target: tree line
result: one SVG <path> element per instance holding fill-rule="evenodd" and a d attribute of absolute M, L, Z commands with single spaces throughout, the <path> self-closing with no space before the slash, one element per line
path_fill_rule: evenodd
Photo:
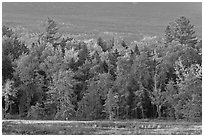
<path fill-rule="evenodd" d="M 108 42 L 100 37 L 95 41 L 91 41 L 87 42 L 69 37 L 60 33 L 57 23 L 52 19 L 48 18 L 43 32 L 34 34 L 29 33 L 25 35 L 20 34 L 17 30 L 6 26 L 2 26 L 2 103 L 2 107 L 5 117 L 13 115 L 17 115 L 21 118 L 34 119 L 67 120 L 98 120 L 107 119 L 111 120 L 128 119 L 157 118 L 173 119 L 177 120 L 180 119 L 196 121 L 200 121 L 202 117 L 202 41 L 197 38 L 194 29 L 194 27 L 186 17 L 181 17 L 167 25 L 164 33 L 164 37 L 155 37 L 128 44 L 124 40 L 120 40 L 113 38 Z"/>

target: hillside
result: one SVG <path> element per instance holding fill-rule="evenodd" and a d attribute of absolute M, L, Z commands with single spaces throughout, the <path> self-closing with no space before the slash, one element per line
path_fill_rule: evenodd
<path fill-rule="evenodd" d="M 90 33 L 99 34 L 99 36 L 101 32 L 114 32 L 121 33 L 122 36 L 128 35 L 128 37 L 140 37 L 146 35 L 162 35 L 164 31 L 167 24 L 176 18 L 183 16 L 188 17 L 195 26 L 195 30 L 200 38 L 202 34 L 202 5 L 199 3 L 90 3 L 85 3 L 3 3 L 2 9 L 2 13 L 3 24 L 12 25 L 21 25 L 34 31 L 39 30 L 39 26 L 48 18 L 46 17 L 51 17 L 61 23 L 62 29 L 64 31 L 68 31 L 71 33 Z"/>

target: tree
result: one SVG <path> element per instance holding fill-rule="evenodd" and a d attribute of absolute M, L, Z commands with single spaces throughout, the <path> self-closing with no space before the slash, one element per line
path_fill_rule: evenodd
<path fill-rule="evenodd" d="M 167 117 L 175 119 L 176 118 L 175 115 L 175 107 L 177 104 L 177 96 L 178 92 L 176 83 L 172 80 L 171 80 L 167 83 L 164 95 L 166 101 L 165 106 L 166 107 L 168 108 L 165 110 L 164 110 L 166 113 L 166 117 L 169 118 Z"/>
<path fill-rule="evenodd" d="M 2 36 L 5 36 L 10 37 L 14 34 L 13 33 L 12 29 L 4 25 L 2 27 Z"/>
<path fill-rule="evenodd" d="M 140 55 L 140 52 L 137 44 L 136 44 L 133 52 L 137 55 Z"/>
<path fill-rule="evenodd" d="M 195 49 L 191 47 L 186 47 L 185 49 L 185 46 L 181 52 L 180 58 L 182 59 L 182 63 L 185 67 L 185 68 L 189 67 L 193 64 L 200 64 L 201 66 L 202 62 L 202 55 L 199 55 L 199 52 Z"/>
<path fill-rule="evenodd" d="M 24 42 L 20 41 L 18 36 L 17 36 L 16 32 L 14 32 L 11 28 L 4 26 L 2 28 L 2 62 L 2 70 L 3 82 L 4 82 L 8 79 L 12 79 L 13 77 L 14 68 L 13 70 L 14 65 L 14 61 L 18 59 L 19 57 L 20 56 L 25 53 L 28 53 L 29 51 Z"/>
<path fill-rule="evenodd" d="M 153 87 L 153 91 L 151 92 L 150 93 L 150 97 L 153 104 L 156 105 L 157 115 L 158 113 L 158 118 L 161 118 L 161 111 L 162 105 L 163 107 L 166 102 L 166 99 L 164 95 L 164 91 L 162 91 L 162 84 L 164 84 L 165 80 L 164 78 L 166 77 L 166 73 L 165 66 L 162 65 L 163 62 L 161 57 L 158 57 L 158 54 L 156 48 L 155 51 L 155 56 L 154 54 L 153 59 L 155 63 L 155 69 L 153 73 L 154 73 L 153 76 L 153 83 L 154 83 Z"/>
<path fill-rule="evenodd" d="M 194 27 L 190 22 L 190 20 L 183 16 L 182 16 L 173 23 L 169 24 L 166 28 L 165 35 L 167 44 L 168 43 L 174 41 L 172 40 L 178 41 L 182 44 L 188 44 L 192 47 L 196 46 L 195 45 L 198 41 L 196 36 L 195 35 Z"/>
<path fill-rule="evenodd" d="M 119 103 L 119 110 L 118 114 L 120 117 L 124 117 L 127 118 L 128 116 L 129 107 L 128 102 L 129 93 L 131 93 L 128 90 L 129 82 L 130 82 L 132 77 L 130 72 L 132 64 L 128 57 L 127 57 L 122 56 L 118 58 L 116 70 L 116 75 L 115 86 L 117 87 L 118 93 L 119 99 L 118 97 Z"/>
<path fill-rule="evenodd" d="M 158 78 L 156 73 L 155 72 L 154 79 L 154 88 L 152 92 L 150 92 L 150 97 L 153 104 L 156 105 L 157 115 L 158 113 L 158 118 L 161 118 L 162 114 L 161 116 L 161 111 L 162 105 L 163 107 L 166 102 L 164 95 L 164 93 L 162 91 L 161 87 L 157 87 L 158 85 Z"/>
<path fill-rule="evenodd" d="M 81 101 L 78 102 L 78 109 L 76 115 L 79 119 L 91 120 L 98 119 L 102 118 L 103 116 L 103 110 L 102 97 L 101 92 L 102 92 L 100 88 L 99 87 L 99 81 L 93 79 L 89 81 L 89 85 L 87 90 Z"/>
<path fill-rule="evenodd" d="M 41 103 L 43 96 L 43 90 L 42 88 L 44 84 L 44 78 L 43 76 L 38 74 L 39 66 L 41 60 L 35 55 L 39 53 L 37 52 L 34 53 L 32 50 L 31 54 L 27 55 L 23 55 L 16 61 L 15 76 L 19 78 L 20 82 L 19 86 L 18 87 L 20 93 L 19 98 L 19 105 L 20 113 L 24 113 L 24 108 L 26 112 L 29 110 L 31 105 L 32 105 L 33 97 L 38 94 L 39 94 L 38 98 L 36 98 L 34 104 L 37 102 Z"/>
<path fill-rule="evenodd" d="M 147 92 L 147 89 L 143 87 L 142 83 L 139 83 L 139 89 L 134 92 L 134 93 L 136 97 L 134 102 L 135 108 L 133 109 L 138 110 L 138 107 L 140 109 L 142 114 L 142 118 L 145 118 L 144 110 L 145 108 L 144 107 L 145 99 L 144 101 L 145 97 L 145 92 Z"/>
<path fill-rule="evenodd" d="M 107 44 L 100 36 L 97 41 L 97 44 L 101 47 L 103 52 L 106 52 L 108 49 Z"/>
<path fill-rule="evenodd" d="M 113 112 L 113 108 L 117 108 L 117 97 L 115 96 L 114 95 L 112 91 L 112 89 L 109 89 L 106 100 L 104 105 L 105 109 L 105 111 L 108 115 L 109 116 L 109 120 L 112 120 L 113 118 L 114 113 Z"/>
<path fill-rule="evenodd" d="M 182 60 L 180 60 L 176 62 L 175 70 L 176 68 L 176 73 L 178 77 L 177 83 L 178 87 L 178 92 L 177 96 L 178 102 L 176 106 L 175 110 L 177 114 L 175 115 L 179 115 L 178 118 L 185 118 L 188 120 L 193 120 L 197 121 L 201 120 L 202 114 L 201 110 L 202 106 L 202 88 L 201 84 L 202 78 L 202 70 L 201 66 L 197 64 L 193 64 L 192 66 L 188 68 L 184 68 L 182 64 Z"/>
<path fill-rule="evenodd" d="M 174 40 L 174 36 L 172 35 L 174 35 L 171 29 L 171 25 L 169 25 L 171 24 L 167 25 L 165 32 L 165 39 L 166 43 L 169 43 L 173 41 Z"/>
<path fill-rule="evenodd" d="M 74 81 L 73 78 L 73 72 L 69 70 L 67 71 L 59 70 L 59 72 L 57 72 L 54 74 L 53 75 L 53 83 L 50 85 L 48 93 L 50 98 L 49 101 L 50 99 L 49 103 L 57 105 L 56 106 L 57 110 L 55 115 L 55 119 L 61 119 L 66 120 L 74 117 L 75 115 L 74 105 L 72 104 L 73 88 L 72 90 Z"/>
<path fill-rule="evenodd" d="M 4 110 L 2 111 L 7 112 L 9 109 L 11 114 L 12 110 L 12 104 L 14 103 L 14 99 L 17 95 L 17 90 L 14 86 L 14 81 L 10 80 L 7 80 L 3 86 L 2 93 L 2 97 L 5 104 L 5 107 L 3 108 Z"/>
<path fill-rule="evenodd" d="M 123 40 L 121 44 L 123 48 L 124 47 L 126 50 L 128 47 L 124 40 Z"/>
<path fill-rule="evenodd" d="M 13 73 L 14 71 L 11 59 L 10 60 L 9 56 L 5 56 L 3 53 L 2 58 L 2 79 L 3 83 L 6 82 L 7 79 L 12 79 L 13 77 Z"/>
<path fill-rule="evenodd" d="M 59 29 L 56 22 L 52 19 L 50 18 L 48 18 L 46 23 L 45 26 L 45 41 L 50 43 L 53 44 L 54 48 L 56 45 L 57 41 L 61 36 L 58 32 Z"/>
<path fill-rule="evenodd" d="M 118 96 L 116 92 L 112 92 L 114 91 L 114 82 L 111 77 L 112 77 L 111 74 L 107 73 L 108 74 L 102 74 L 100 78 L 100 86 L 103 90 L 104 98 L 105 96 L 104 112 L 106 112 L 106 113 L 109 118 L 109 120 L 112 120 L 114 115 L 117 115 L 118 106 L 117 104 L 118 100 Z"/>

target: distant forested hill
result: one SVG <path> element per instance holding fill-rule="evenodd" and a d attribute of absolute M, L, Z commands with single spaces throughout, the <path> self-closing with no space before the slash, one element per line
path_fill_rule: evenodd
<path fill-rule="evenodd" d="M 85 32 L 100 31 L 117 32 L 149 34 L 157 35 L 159 34 L 163 34 L 166 24 L 167 24 L 174 19 L 181 16 L 187 16 L 195 26 L 195 30 L 200 38 L 202 34 L 202 3 L 3 3 L 2 9 L 3 13 L 2 20 L 3 18 L 3 24 L 16 25 L 14 24 L 22 25 L 29 28 L 37 29 L 41 21 L 45 21 L 48 16 L 50 16 L 58 21 L 63 23 L 67 25 L 67 29 L 71 31 Z"/>

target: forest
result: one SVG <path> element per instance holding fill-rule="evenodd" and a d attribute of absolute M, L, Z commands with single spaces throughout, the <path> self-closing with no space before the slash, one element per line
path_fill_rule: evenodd
<path fill-rule="evenodd" d="M 118 120 L 141 119 L 160 119 L 171 120 L 202 121 L 202 41 L 196 35 L 193 25 L 188 18 L 182 16 L 167 24 L 163 37 L 153 37 L 147 38 L 127 44 L 125 40 L 112 37 L 108 40 L 98 37 L 97 39 L 81 40 L 74 38 L 60 32 L 58 24 L 55 20 L 48 18 L 42 32 L 38 33 L 26 33 L 22 32 L 17 28 L 4 25 L 2 28 L 2 106 L 3 118 L 8 119 L 58 120 Z"/>

